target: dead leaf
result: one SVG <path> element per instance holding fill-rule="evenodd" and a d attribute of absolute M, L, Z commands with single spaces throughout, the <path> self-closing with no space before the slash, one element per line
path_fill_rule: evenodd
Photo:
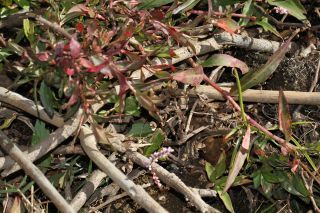
<path fill-rule="evenodd" d="M 279 127 L 280 131 L 282 131 L 285 136 L 285 138 L 287 142 L 290 141 L 291 135 L 292 134 L 291 127 L 291 123 L 292 123 L 290 114 L 289 113 L 289 109 L 287 101 L 283 91 L 281 89 L 279 92 L 279 106 L 278 111 Z"/>
<path fill-rule="evenodd" d="M 242 145 L 238 151 L 237 155 L 236 156 L 232 167 L 227 178 L 227 179 L 223 192 L 226 192 L 231 186 L 236 178 L 242 167 L 244 163 L 249 150 L 250 145 L 250 141 L 251 129 L 249 125 L 248 124 L 246 132 L 243 138 Z"/>

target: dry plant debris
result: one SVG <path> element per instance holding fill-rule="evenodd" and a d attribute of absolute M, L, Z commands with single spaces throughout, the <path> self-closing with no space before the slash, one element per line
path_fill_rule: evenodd
<path fill-rule="evenodd" d="M 319 81 L 320 60 L 319 45 L 320 2 L 305 0 L 189 0 L 51 1 L 0 1 L 0 202 L 2 212 L 39 211 L 82 212 L 139 212 L 143 209 L 149 212 L 295 212 L 319 211 L 320 199 L 319 149 L 320 139 L 319 113 L 320 97 Z"/>

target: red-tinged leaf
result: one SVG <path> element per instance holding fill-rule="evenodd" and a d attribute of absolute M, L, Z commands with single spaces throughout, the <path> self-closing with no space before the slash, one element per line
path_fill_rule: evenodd
<path fill-rule="evenodd" d="M 250 126 L 247 126 L 247 129 L 245 134 L 243 138 L 242 145 L 237 153 L 232 167 L 228 175 L 227 179 L 223 192 L 226 192 L 231 186 L 235 180 L 241 169 L 244 163 L 246 158 L 249 151 L 250 143 L 250 139 L 251 131 Z"/>
<path fill-rule="evenodd" d="M 298 159 L 294 159 L 291 166 L 291 171 L 294 173 L 296 173 L 299 165 L 300 164 L 300 160 Z"/>
<path fill-rule="evenodd" d="M 36 55 L 36 56 L 40 61 L 44 62 L 48 61 L 49 57 L 49 54 L 46 50 L 45 52 L 41 52 Z"/>
<path fill-rule="evenodd" d="M 78 32 L 82 33 L 84 30 L 84 25 L 83 24 L 79 22 L 79 23 L 76 24 L 76 28 Z"/>
<path fill-rule="evenodd" d="M 70 51 L 70 55 L 71 53 L 72 58 L 77 58 L 81 55 L 80 54 L 81 47 L 78 41 L 76 41 L 73 37 L 70 41 L 69 45 Z"/>
<path fill-rule="evenodd" d="M 92 68 L 96 66 L 90 61 L 84 58 L 80 58 L 78 61 L 80 65 L 86 68 Z"/>
<path fill-rule="evenodd" d="M 119 96 L 119 100 L 120 112 L 122 112 L 124 111 L 125 95 L 126 92 L 129 88 L 128 82 L 126 77 L 120 72 L 114 64 L 111 64 L 110 66 L 112 75 L 117 78 L 120 86 Z"/>
<path fill-rule="evenodd" d="M 194 54 L 196 54 L 196 50 L 194 46 L 183 34 L 178 31 L 173 27 L 167 26 L 167 29 L 169 33 L 173 38 L 174 40 L 175 38 L 176 42 L 184 46 L 187 46 L 191 48 Z"/>
<path fill-rule="evenodd" d="M 67 12 L 67 14 L 71 13 L 86 12 L 86 13 L 90 11 L 91 9 L 83 4 L 78 4 L 74 6 Z"/>
<path fill-rule="evenodd" d="M 68 109 L 72 106 L 77 103 L 79 99 L 79 95 L 77 90 L 75 90 L 69 99 L 67 103 L 62 106 L 63 111 L 64 109 Z"/>
<path fill-rule="evenodd" d="M 203 78 L 203 70 L 202 66 L 200 66 L 182 71 L 177 72 L 172 74 L 172 79 L 179 81 L 183 83 L 188 84 L 195 86 L 200 84 L 202 82 Z"/>
<path fill-rule="evenodd" d="M 242 61 L 229 55 L 225 54 L 216 54 L 214 55 L 213 55 L 205 61 L 202 64 L 203 67 L 207 67 L 220 66 L 234 67 L 239 68 L 242 72 L 243 74 L 249 71 L 249 69 L 247 65 Z"/>
<path fill-rule="evenodd" d="M 265 64 L 256 71 L 251 71 L 242 77 L 240 81 L 241 85 L 242 91 L 244 91 L 250 88 L 266 81 L 272 74 L 277 68 L 281 61 L 285 55 L 289 48 L 290 43 L 293 38 L 298 32 L 299 31 L 295 31 L 291 37 L 270 57 L 266 64 Z M 230 91 L 231 95 L 233 95 L 237 94 L 237 85 L 236 85 L 232 87 Z"/>
<path fill-rule="evenodd" d="M 156 20 L 161 21 L 165 18 L 165 14 L 162 10 L 158 9 L 154 9 L 156 10 L 153 10 L 151 14 L 152 18 Z"/>
<path fill-rule="evenodd" d="M 161 117 L 159 115 L 159 111 L 155 104 L 152 101 L 150 97 L 138 91 L 136 91 L 135 94 L 135 96 L 137 100 L 143 108 L 144 107 L 147 111 L 148 109 L 149 114 L 157 120 L 160 121 L 162 121 Z"/>
<path fill-rule="evenodd" d="M 75 72 L 73 68 L 67 68 L 66 67 L 65 72 L 68 76 L 73 76 Z"/>
<path fill-rule="evenodd" d="M 289 109 L 287 101 L 283 91 L 281 89 L 279 92 L 279 107 L 278 111 L 279 127 L 280 131 L 282 131 L 285 136 L 287 142 L 290 141 L 291 135 L 292 133 L 291 128 L 292 120 L 291 122 L 291 117 L 289 113 Z"/>
<path fill-rule="evenodd" d="M 215 24 L 217 24 L 215 25 L 221 28 L 227 32 L 232 34 L 239 30 L 240 28 L 240 27 L 237 22 L 230 18 L 221 18 L 223 19 L 218 19 Z"/>

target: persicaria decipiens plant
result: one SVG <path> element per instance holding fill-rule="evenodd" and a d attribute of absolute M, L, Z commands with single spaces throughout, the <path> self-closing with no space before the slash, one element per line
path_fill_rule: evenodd
<path fill-rule="evenodd" d="M 159 188 L 163 187 L 162 186 L 161 182 L 160 182 L 159 178 L 154 171 L 152 165 L 155 161 L 155 164 L 161 158 L 166 158 L 170 153 L 174 151 L 171 147 L 163 147 L 160 152 L 155 152 L 149 157 L 150 163 L 148 166 L 149 171 L 152 173 L 152 178 L 154 182 L 158 187 Z"/>

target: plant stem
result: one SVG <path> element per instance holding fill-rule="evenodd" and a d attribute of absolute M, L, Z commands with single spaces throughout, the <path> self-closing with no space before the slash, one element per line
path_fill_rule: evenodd
<path fill-rule="evenodd" d="M 276 141 L 289 151 L 295 150 L 297 148 L 293 145 L 288 143 L 283 139 L 273 134 L 268 130 L 264 127 L 258 123 L 248 115 L 246 114 L 245 114 L 247 121 L 253 125 L 255 127 L 268 136 L 272 139 Z M 225 91 L 218 86 L 217 84 L 212 81 L 205 75 L 204 76 L 204 80 L 208 83 L 215 89 L 223 95 L 225 99 L 229 101 L 234 108 L 238 111 L 241 112 L 241 108 L 236 102 L 230 95 L 230 94 Z"/>

